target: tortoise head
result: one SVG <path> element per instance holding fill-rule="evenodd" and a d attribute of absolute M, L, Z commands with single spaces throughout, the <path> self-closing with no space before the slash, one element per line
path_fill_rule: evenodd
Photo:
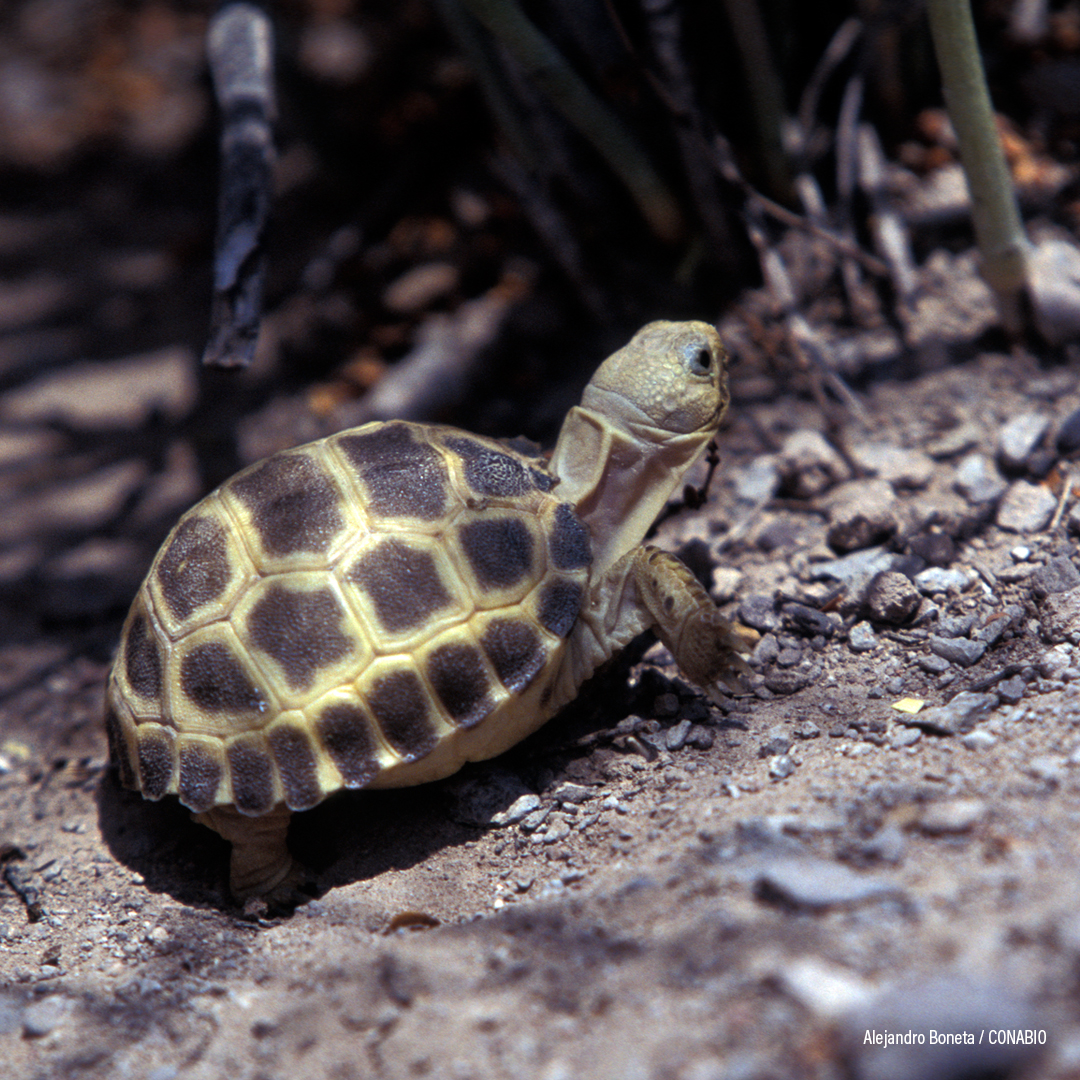
<path fill-rule="evenodd" d="M 728 405 L 727 354 L 715 329 L 704 322 L 652 322 L 638 331 L 627 345 L 608 358 L 599 368 L 583 394 L 582 407 L 596 412 L 646 442 L 663 443 L 671 437 L 699 435 L 703 446 L 716 431 Z"/>
<path fill-rule="evenodd" d="M 703 322 L 652 322 L 640 330 L 631 341 L 601 365 L 583 393 L 581 405 L 569 411 L 551 463 L 559 480 L 558 495 L 573 505 L 589 529 L 593 545 L 593 569 L 597 575 L 641 542 L 660 510 L 717 430 L 728 404 L 727 354 L 715 329 Z"/>

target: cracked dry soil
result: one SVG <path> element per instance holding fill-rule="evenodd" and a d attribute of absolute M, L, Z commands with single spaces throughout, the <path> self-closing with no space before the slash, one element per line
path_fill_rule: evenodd
<path fill-rule="evenodd" d="M 284 919 L 239 912 L 226 901 L 226 847 L 173 802 L 150 804 L 121 790 L 108 766 L 100 719 L 106 645 L 73 648 L 46 638 L 0 649 L 4 715 L 0 785 L 0 1043 L 5 1075 L 22 1077 L 269 1078 L 416 1077 L 661 1078 L 1024 1075 L 1063 1077 L 1080 1073 L 1080 916 L 1077 907 L 1080 844 L 1080 581 L 1072 484 L 1055 442 L 1079 404 L 1074 369 L 1040 370 L 1009 357 L 987 354 L 909 383 L 880 383 L 866 398 L 867 422 L 829 419 L 813 403 L 736 398 L 721 440 L 723 462 L 705 508 L 668 519 L 657 538 L 710 572 L 714 597 L 761 633 L 749 693 L 718 710 L 679 680 L 661 646 L 646 646 L 595 679 L 572 709 L 508 755 L 422 789 L 337 796 L 295 820 L 290 843 L 317 874 L 320 895 Z M 875 1046 L 865 1032 L 921 1032 L 923 1046 Z M 930 1031 L 983 1034 L 982 1045 L 929 1045 Z M 1035 1031 L 1028 1045 L 987 1045 L 987 1031 Z"/>

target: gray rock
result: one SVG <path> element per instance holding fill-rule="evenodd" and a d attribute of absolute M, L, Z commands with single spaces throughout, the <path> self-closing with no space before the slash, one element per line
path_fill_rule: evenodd
<path fill-rule="evenodd" d="M 1028 534 L 1040 531 L 1049 521 L 1056 507 L 1056 498 L 1048 488 L 1021 479 L 1010 485 L 997 509 L 996 524 L 1004 530 L 1021 534 Z"/>
<path fill-rule="evenodd" d="M 883 479 L 851 481 L 840 486 L 831 498 L 828 509 L 830 522 L 826 537 L 827 543 L 838 552 L 861 550 L 885 540 L 895 533 L 897 526 L 897 500 L 891 485 Z"/>
<path fill-rule="evenodd" d="M 872 837 L 859 846 L 859 852 L 865 859 L 886 863 L 892 865 L 898 865 L 903 859 L 907 843 L 903 831 L 897 823 L 892 822 L 885 825 Z"/>
<path fill-rule="evenodd" d="M 812 498 L 821 494 L 835 484 L 850 478 L 850 470 L 842 457 L 826 440 L 820 433 L 810 430 L 801 430 L 792 433 L 786 440 L 776 458 L 776 464 L 785 488 L 798 498 Z"/>
<path fill-rule="evenodd" d="M 750 658 L 750 663 L 755 667 L 761 668 L 775 663 L 779 655 L 779 644 L 775 635 L 771 633 L 766 633 L 755 646 Z"/>
<path fill-rule="evenodd" d="M 1039 620 L 1040 632 L 1044 640 L 1053 643 L 1067 640 L 1074 643 L 1080 642 L 1080 587 L 1061 593 L 1050 594 L 1039 606 Z"/>
<path fill-rule="evenodd" d="M 781 624 L 781 618 L 777 611 L 772 597 L 761 595 L 752 595 L 743 599 L 737 610 L 737 618 L 745 625 L 764 633 L 778 629 Z"/>
<path fill-rule="evenodd" d="M 1004 494 L 1008 485 L 991 459 L 985 455 L 978 453 L 970 453 L 963 458 L 957 466 L 953 484 L 954 488 L 972 503 L 988 503 L 996 501 Z"/>
<path fill-rule="evenodd" d="M 768 771 L 771 778 L 775 780 L 781 780 L 789 777 L 796 771 L 796 764 L 792 758 L 786 754 L 773 758 L 770 762 Z"/>
<path fill-rule="evenodd" d="M 756 883 L 757 894 L 760 898 L 779 902 L 788 906 L 809 911 L 824 911 L 831 908 L 856 906 L 864 903 L 903 896 L 902 891 L 892 884 L 868 874 L 858 873 L 840 864 L 807 857 L 778 859 L 759 873 Z"/>
<path fill-rule="evenodd" d="M 936 655 L 929 655 L 931 656 L 919 657 L 917 662 L 919 667 L 928 673 L 938 675 L 943 674 L 951 668 L 951 663 L 944 658 Z"/>
<path fill-rule="evenodd" d="M 895 570 L 906 563 L 905 557 L 899 554 L 887 551 L 881 547 L 874 547 L 834 560 L 811 565 L 808 574 L 812 580 L 833 580 L 845 584 L 852 593 L 860 592 L 873 577 L 880 573 Z"/>
<path fill-rule="evenodd" d="M 1065 592 L 1080 587 L 1080 572 L 1068 556 L 1059 556 L 1052 559 L 1033 573 L 1030 579 L 1033 593 L 1038 598 L 1044 598 L 1051 594 Z"/>
<path fill-rule="evenodd" d="M 921 599 L 920 592 L 906 575 L 890 570 L 875 577 L 870 584 L 865 601 L 866 606 L 872 618 L 880 622 L 899 624 L 905 622 L 917 609 Z"/>
<path fill-rule="evenodd" d="M 520 820 L 520 828 L 525 832 L 533 832 L 539 828 L 551 813 L 553 808 L 550 806 L 543 806 L 529 813 Z"/>
<path fill-rule="evenodd" d="M 63 1023 L 73 1008 L 73 1001 L 58 994 L 54 994 L 28 1005 L 23 1012 L 23 1026 L 25 1034 L 30 1037 L 41 1037 L 49 1034 Z"/>
<path fill-rule="evenodd" d="M 687 741 L 691 731 L 692 725 L 689 720 L 684 719 L 666 732 L 665 741 L 666 749 L 670 752 L 675 752 L 683 748 Z"/>
<path fill-rule="evenodd" d="M 12 1034 L 22 1028 L 23 1007 L 20 998 L 11 991 L 0 990 L 0 1035 Z"/>
<path fill-rule="evenodd" d="M 997 744 L 997 738 L 989 732 L 980 729 L 976 729 L 962 737 L 961 742 L 966 749 L 974 751 L 980 751 L 988 749 Z"/>
<path fill-rule="evenodd" d="M 975 616 L 968 614 L 941 618 L 937 625 L 939 636 L 953 638 L 967 636 L 975 624 Z"/>
<path fill-rule="evenodd" d="M 923 452 L 885 443 L 866 443 L 851 447 L 849 453 L 854 463 L 868 475 L 877 477 L 893 485 L 909 488 L 921 488 L 926 486 L 933 476 L 934 464 L 933 459 Z"/>
<path fill-rule="evenodd" d="M 858 653 L 866 652 L 875 648 L 877 644 L 877 638 L 870 624 L 865 621 L 860 621 L 853 626 L 849 632 L 848 639 L 849 646 L 852 651 Z"/>
<path fill-rule="evenodd" d="M 1012 624 L 1012 620 L 1007 614 L 996 618 L 978 629 L 974 635 L 975 639 L 985 643 L 990 647 L 994 646 L 1000 640 L 1004 633 Z"/>
<path fill-rule="evenodd" d="M 915 575 L 914 582 L 917 588 L 925 595 L 946 594 L 952 591 L 961 592 L 965 590 L 975 578 L 969 573 L 959 569 L 948 569 L 937 567 L 930 567 Z"/>
<path fill-rule="evenodd" d="M 804 664 L 794 668 L 775 668 L 766 675 L 764 681 L 765 687 L 774 694 L 789 695 L 807 687 L 820 671 L 815 665 Z"/>
<path fill-rule="evenodd" d="M 902 723 L 922 728 L 936 733 L 951 735 L 965 733 L 973 728 L 997 703 L 997 697 L 993 694 L 962 691 L 945 705 L 928 708 L 917 714 L 900 714 L 899 718 Z"/>
<path fill-rule="evenodd" d="M 1015 471 L 1023 469 L 1031 455 L 1042 440 L 1049 428 L 1051 420 L 1049 416 L 1034 412 L 1026 412 L 1015 416 L 1000 429 L 997 442 L 998 458 L 1004 468 Z"/>
<path fill-rule="evenodd" d="M 998 696 L 1003 704 L 1015 705 L 1022 699 L 1027 689 L 1025 681 L 1018 675 L 999 683 L 995 689 Z"/>
<path fill-rule="evenodd" d="M 907 728 L 900 728 L 894 731 L 889 740 L 889 745 L 894 749 L 902 749 L 915 744 L 922 738 L 922 731 L 916 727 L 909 727 Z"/>
<path fill-rule="evenodd" d="M 733 470 L 732 481 L 738 499 L 755 504 L 771 499 L 778 489 L 781 479 L 776 460 L 773 456 L 763 456 L 757 458 L 744 468 Z"/>
<path fill-rule="evenodd" d="M 494 814 L 490 819 L 490 823 L 496 826 L 504 826 L 517 823 L 539 808 L 541 804 L 540 797 L 533 793 L 527 793 L 519 797 L 505 810 Z"/>
<path fill-rule="evenodd" d="M 540 838 L 540 842 L 544 844 L 551 844 L 562 840 L 569 836 L 571 829 L 570 823 L 563 819 L 559 819 L 554 822 L 547 829 Z"/>
<path fill-rule="evenodd" d="M 763 757 L 783 755 L 788 753 L 791 748 L 793 741 L 784 725 L 774 725 L 767 733 L 766 738 L 759 750 L 759 756 Z"/>
<path fill-rule="evenodd" d="M 923 811 L 919 819 L 919 826 L 923 832 L 931 835 L 956 834 L 969 831 L 986 816 L 988 808 L 986 803 L 978 799 L 952 799 L 930 804 Z"/>
<path fill-rule="evenodd" d="M 1038 667 L 1039 673 L 1048 679 L 1060 679 L 1065 672 L 1073 666 L 1073 647 L 1065 643 L 1061 643 L 1046 651 L 1039 660 Z"/>
<path fill-rule="evenodd" d="M 585 786 L 569 782 L 562 782 L 551 793 L 552 798 L 559 803 L 567 803 L 575 805 L 579 805 L 593 797 L 594 792 Z"/>
<path fill-rule="evenodd" d="M 930 649 L 937 655 L 955 664 L 966 667 L 976 663 L 985 653 L 988 645 L 982 641 L 975 641 L 965 638 L 948 638 L 932 635 L 929 640 Z"/>
<path fill-rule="evenodd" d="M 1025 770 L 1029 775 L 1050 785 L 1055 786 L 1061 783 L 1066 778 L 1067 762 L 1064 757 L 1055 755 L 1043 755 L 1033 759 L 1026 765 Z"/>

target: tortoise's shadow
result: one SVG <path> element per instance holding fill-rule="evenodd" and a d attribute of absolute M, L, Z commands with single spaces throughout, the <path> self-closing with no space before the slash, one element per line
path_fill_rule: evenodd
<path fill-rule="evenodd" d="M 461 772 L 453 779 L 414 788 L 379 791 L 338 792 L 311 810 L 295 814 L 290 824 L 288 845 L 298 860 L 315 875 L 317 886 L 311 895 L 318 896 L 338 886 L 373 878 L 389 870 L 403 870 L 424 861 L 438 851 L 476 839 L 484 831 L 479 825 L 463 823 L 453 816 L 450 785 L 463 782 Z M 115 770 L 108 769 L 96 791 L 100 832 L 110 852 L 122 865 L 141 876 L 146 887 L 187 904 L 233 907 L 227 887 L 229 844 L 211 830 L 193 821 L 189 811 L 170 795 L 155 804 L 120 786 Z M 481 785 L 489 763 L 464 769 L 466 779 L 474 770 Z"/>

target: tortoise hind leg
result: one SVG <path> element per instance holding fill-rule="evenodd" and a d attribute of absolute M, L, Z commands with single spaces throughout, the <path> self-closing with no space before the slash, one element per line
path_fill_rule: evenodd
<path fill-rule="evenodd" d="M 252 897 L 262 897 L 270 900 L 287 897 L 302 878 L 302 871 L 289 852 L 286 841 L 288 826 L 292 811 L 284 804 L 279 804 L 266 814 L 255 817 L 242 815 L 231 805 L 213 807 L 207 811 L 192 815 L 193 819 L 216 831 L 232 845 L 230 868 L 230 890 L 234 898 L 241 902 Z"/>
<path fill-rule="evenodd" d="M 718 679 L 733 689 L 742 689 L 739 678 L 750 670 L 740 654 L 751 650 L 754 632 L 738 627 L 722 617 L 711 598 L 684 563 L 672 554 L 654 547 L 644 546 L 633 553 L 633 575 L 641 600 L 653 618 L 658 635 L 671 652 L 682 673 L 713 697 Z"/>

